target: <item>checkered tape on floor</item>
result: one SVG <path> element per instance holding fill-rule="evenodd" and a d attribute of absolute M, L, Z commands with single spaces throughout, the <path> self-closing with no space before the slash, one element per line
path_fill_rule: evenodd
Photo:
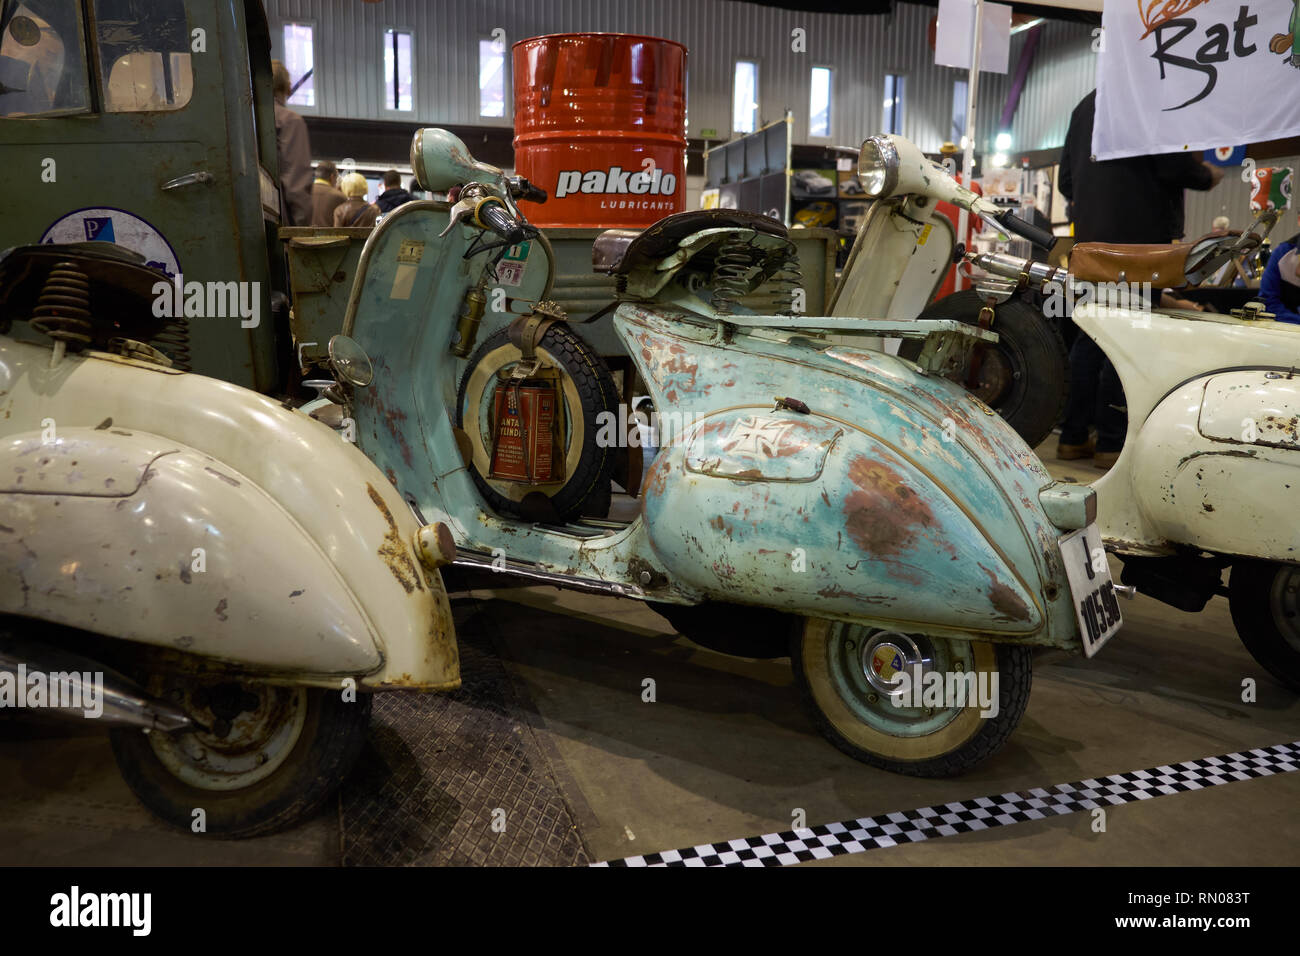
<path fill-rule="evenodd" d="M 1300 770 L 1300 741 L 1242 752 L 1203 758 L 1185 762 L 1019 792 L 982 797 L 848 821 L 649 854 L 593 864 L 597 866 L 642 867 L 675 866 L 700 867 L 760 867 L 783 866 L 1063 815 L 1240 781 Z"/>

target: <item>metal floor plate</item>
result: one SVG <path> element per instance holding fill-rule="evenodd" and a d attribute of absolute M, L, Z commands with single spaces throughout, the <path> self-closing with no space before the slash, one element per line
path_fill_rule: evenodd
<path fill-rule="evenodd" d="M 478 601 L 466 599 L 453 604 L 461 656 L 463 688 L 451 694 L 376 694 L 370 740 L 340 797 L 342 860 L 346 866 L 434 866 L 438 865 L 569 866 L 592 862 L 530 721 L 526 707 L 495 652 L 490 624 Z"/>

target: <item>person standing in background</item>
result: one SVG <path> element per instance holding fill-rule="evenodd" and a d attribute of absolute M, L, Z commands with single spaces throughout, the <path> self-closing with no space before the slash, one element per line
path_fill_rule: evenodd
<path fill-rule="evenodd" d="M 376 205 L 367 201 L 366 196 L 368 185 L 363 174 L 352 172 L 342 177 L 341 188 L 347 199 L 334 210 L 332 225 L 336 227 L 373 227 L 380 212 Z"/>
<path fill-rule="evenodd" d="M 1268 312 L 1274 313 L 1278 322 L 1300 323 L 1300 255 L 1297 251 L 1297 246 L 1300 242 L 1300 233 L 1279 244 L 1270 257 L 1260 281 L 1259 298 L 1264 302 Z"/>
<path fill-rule="evenodd" d="M 272 60 L 274 108 L 281 201 L 281 224 L 287 226 L 307 226 L 311 224 L 313 216 L 311 156 L 309 136 L 304 119 L 286 106 L 292 85 L 288 71 L 281 60 Z"/>
<path fill-rule="evenodd" d="M 382 179 L 384 190 L 376 199 L 375 203 L 381 214 L 386 214 L 398 206 L 412 200 L 411 194 L 401 187 L 401 176 L 396 170 L 390 169 L 383 174 Z"/>
<path fill-rule="evenodd" d="M 322 161 L 316 165 L 316 177 L 312 185 L 312 226 L 327 227 L 333 225 L 333 211 L 347 199 L 338 186 L 339 174 L 336 165 L 330 161 Z"/>
<path fill-rule="evenodd" d="M 1097 94 L 1093 91 L 1083 98 L 1072 113 L 1060 164 L 1059 190 L 1070 202 L 1075 241 L 1135 244 L 1168 244 L 1181 238 L 1184 230 L 1184 189 L 1208 190 L 1222 179 L 1223 169 L 1206 163 L 1190 153 L 1139 156 L 1096 162 L 1091 151 Z M 1096 466 L 1107 470 L 1117 460 L 1124 443 L 1127 425 L 1122 387 L 1112 365 L 1101 349 L 1085 334 L 1077 334 L 1070 350 L 1070 391 L 1056 457 L 1065 460 L 1092 458 Z M 1095 421 L 1097 432 L 1095 443 L 1089 436 L 1089 424 Z"/>

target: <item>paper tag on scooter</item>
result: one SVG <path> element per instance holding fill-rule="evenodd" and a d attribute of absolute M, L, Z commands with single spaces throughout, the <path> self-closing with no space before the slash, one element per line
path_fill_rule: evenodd
<path fill-rule="evenodd" d="M 397 264 L 393 284 L 390 293 L 390 299 L 401 300 L 409 300 L 411 295 L 417 272 L 417 266 L 407 263 Z"/>

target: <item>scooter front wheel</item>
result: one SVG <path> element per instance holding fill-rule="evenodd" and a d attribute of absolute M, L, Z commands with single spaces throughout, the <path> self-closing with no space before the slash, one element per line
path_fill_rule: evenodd
<path fill-rule="evenodd" d="M 1030 649 L 1009 645 L 935 638 L 816 619 L 806 619 L 793 647 L 792 662 L 805 701 L 818 728 L 839 749 L 863 763 L 914 776 L 943 777 L 962 773 L 999 751 L 1020 721 L 1029 697 L 1032 669 Z"/>
<path fill-rule="evenodd" d="M 1229 584 L 1229 605 L 1234 625 L 1243 644 L 1258 663 L 1277 679 L 1295 691 L 1300 692 L 1300 566 L 1259 561 L 1240 560 L 1232 565 Z"/>
<path fill-rule="evenodd" d="M 219 682 L 167 681 L 161 697 L 178 705 L 201 726 L 173 734 L 124 728 L 112 730 L 111 741 L 120 772 L 136 796 L 148 809 L 171 826 L 222 838 L 245 838 L 273 833 L 302 822 L 318 810 L 352 769 L 365 742 L 371 710 L 371 695 L 358 693 L 355 700 L 345 700 L 341 691 L 274 686 L 231 679 Z"/>

